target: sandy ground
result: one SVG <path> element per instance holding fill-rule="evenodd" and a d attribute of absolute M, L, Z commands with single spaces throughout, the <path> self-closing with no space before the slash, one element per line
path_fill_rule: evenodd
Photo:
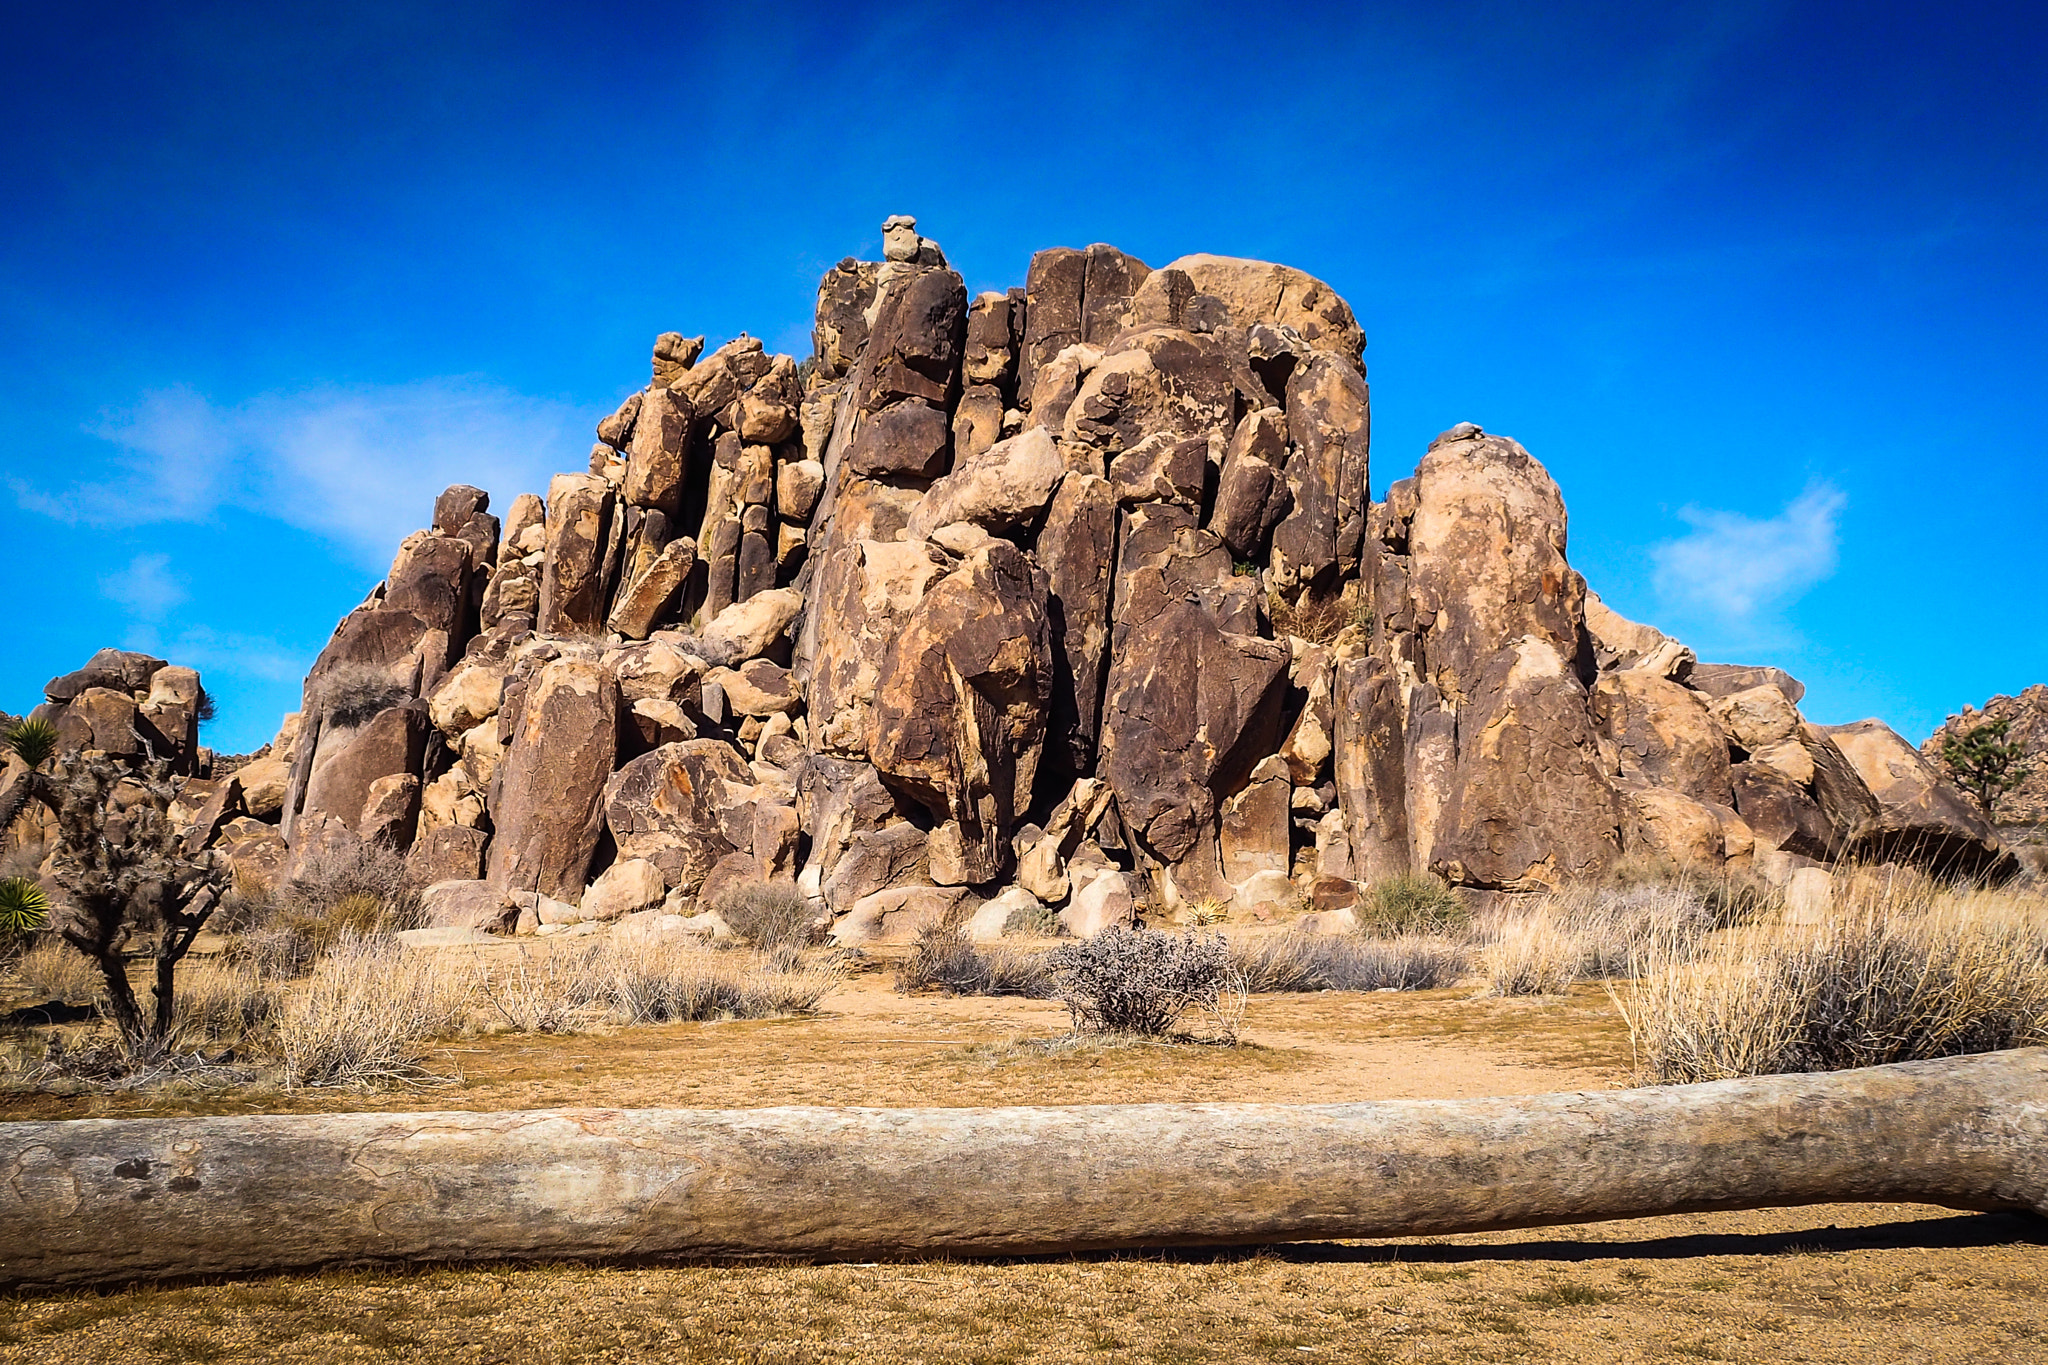
<path fill-rule="evenodd" d="M 2048 1222 L 1888 1204 L 1690 1216 L 1499 1234 L 1162 1255 L 919 1264 L 452 1268 L 259 1277 L 217 1284 L 0 1300 L 0 1360 L 38 1361 L 1162 1361 L 2048 1361 Z M 503 1109 L 561 1105 L 728 1107 L 792 1103 L 936 1105 L 1194 1100 L 1327 1101 L 1533 1093 L 1626 1084 L 1627 1035 L 1599 987 L 1545 1000 L 1472 999 L 1469 991 L 1257 997 L 1250 1003 L 1241 1047 L 1086 1048 L 1049 1054 L 1031 1044 L 1064 1031 L 1064 1011 L 1041 1002 L 900 997 L 880 971 L 853 978 L 815 1019 L 637 1028 L 569 1039 L 506 1034 L 450 1043 L 438 1061 L 459 1082 L 399 1095 L 170 1095 L 0 1100 L 0 1120 L 114 1114 L 421 1108 Z"/>

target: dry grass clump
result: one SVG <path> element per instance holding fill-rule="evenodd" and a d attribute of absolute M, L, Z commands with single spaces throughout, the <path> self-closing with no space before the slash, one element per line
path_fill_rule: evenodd
<path fill-rule="evenodd" d="M 1371 618 L 1362 601 L 1337 594 L 1320 594 L 1304 587 L 1292 601 L 1276 591 L 1268 594 L 1268 612 L 1276 640 L 1294 636 L 1314 644 L 1330 644 L 1348 627 L 1370 628 Z"/>
<path fill-rule="evenodd" d="M 931 989 L 953 996 L 1021 996 L 1029 998 L 1051 998 L 1054 984 L 1044 956 L 1016 948 L 970 944 L 960 926 L 935 923 L 920 930 L 908 958 L 899 967 L 895 985 L 900 994 Z"/>
<path fill-rule="evenodd" d="M 814 910 L 808 908 L 792 883 L 752 881 L 734 884 L 720 891 L 710 907 L 736 935 L 762 951 L 785 947 L 803 947 L 815 942 L 820 934 Z"/>
<path fill-rule="evenodd" d="M 278 1002 L 277 992 L 252 966 L 223 961 L 188 959 L 178 974 L 174 1002 L 174 1031 L 181 1042 L 194 1047 L 238 1042 L 251 1037 L 274 1015 Z"/>
<path fill-rule="evenodd" d="M 44 1000 L 80 1004 L 96 1000 L 103 987 L 103 979 L 91 961 L 54 934 L 40 935 L 14 964 L 15 975 L 26 989 Z"/>
<path fill-rule="evenodd" d="M 1365 888 L 1355 913 L 1361 932 L 1384 938 L 1418 934 L 1444 935 L 1462 931 L 1469 919 L 1469 910 L 1462 896 L 1437 877 L 1426 873 L 1399 875 L 1376 882 Z"/>
<path fill-rule="evenodd" d="M 343 937 L 314 967 L 309 977 L 284 995 L 274 1021 L 274 1044 L 282 1060 L 286 1087 L 417 1085 L 438 1080 L 425 1066 L 431 1040 L 458 1032 L 470 1009 L 469 982 L 435 962 L 435 954 L 404 952 L 391 942 L 351 936 Z"/>
<path fill-rule="evenodd" d="M 1442 935 L 1408 934 L 1391 938 L 1290 933 L 1232 945 L 1232 960 L 1248 991 L 1256 993 L 1440 989 L 1454 984 L 1467 970 L 1470 953 L 1462 942 Z"/>
<path fill-rule="evenodd" d="M 712 950 L 682 939 L 655 939 L 636 944 L 607 944 L 594 953 L 591 970 L 600 984 L 600 997 L 622 1023 L 650 1023 L 771 1018 L 814 1013 L 821 999 L 842 982 L 842 974 L 834 962 L 806 959 L 792 949 L 750 953 Z"/>
<path fill-rule="evenodd" d="M 1245 989 L 1222 934 L 1174 933 L 1112 925 L 1089 939 L 1053 950 L 1044 960 L 1058 999 L 1068 1008 L 1074 1033 L 1173 1037 L 1183 1017 L 1192 1012 L 1209 1020 L 1208 1037 L 1234 1042 L 1244 1009 Z"/>
<path fill-rule="evenodd" d="M 1576 981 L 1629 975 L 1650 948 L 1670 959 L 1694 953 L 1709 933 L 1723 925 L 1728 907 L 1694 885 L 1682 881 L 1662 884 L 1576 886 L 1537 897 L 1525 908 L 1500 915 L 1478 929 L 1484 942 L 1478 962 L 1490 993 L 1503 996 L 1557 994 Z"/>
<path fill-rule="evenodd" d="M 1677 956 L 1649 943 L 1635 981 L 1617 995 L 1644 1080 L 1686 1082 L 1752 1075 L 1842 1069 L 2048 1043 L 2048 900 L 2022 892 L 1934 888 L 1922 878 L 1840 878 L 1836 911 L 1819 925 L 1758 924 L 1733 931 L 1702 955 Z"/>

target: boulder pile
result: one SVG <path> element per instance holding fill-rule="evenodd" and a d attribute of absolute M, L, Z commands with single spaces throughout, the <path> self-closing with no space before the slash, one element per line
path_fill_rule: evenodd
<path fill-rule="evenodd" d="M 276 816 L 290 859 L 335 842 L 378 840 L 406 853 L 444 923 L 548 932 L 643 911 L 694 912 L 736 882 L 790 883 L 843 942 L 890 935 L 997 894 L 1082 934 L 1136 913 L 1204 918 L 1342 908 L 1371 880 L 1419 870 L 1483 892 L 1525 892 L 1600 873 L 1625 853 L 1789 877 L 1854 856 L 1911 857 L 1950 872 L 1989 873 L 2011 864 L 1989 828 L 1913 747 L 1876 722 L 1825 728 L 1802 719 L 1800 684 L 1775 669 L 1701 663 L 1681 643 L 1608 611 L 1568 563 L 1564 498 L 1542 465 L 1516 442 L 1464 423 L 1442 434 L 1381 502 L 1370 498 L 1370 404 L 1359 322 L 1329 286 L 1291 267 L 1198 254 L 1156 269 L 1107 245 L 1039 252 L 1021 288 L 971 297 L 939 248 L 901 216 L 885 223 L 882 261 L 841 261 L 821 281 L 811 357 L 774 356 L 746 335 L 715 349 L 673 332 L 655 340 L 651 381 L 600 423 L 587 465 L 494 515 L 484 490 L 450 487 L 370 596 L 341 622 L 306 680 L 303 709 L 271 751 L 289 766 Z"/>

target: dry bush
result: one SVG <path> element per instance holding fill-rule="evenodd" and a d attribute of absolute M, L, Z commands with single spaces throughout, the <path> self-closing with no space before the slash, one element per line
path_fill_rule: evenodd
<path fill-rule="evenodd" d="M 1054 986 L 1043 956 L 1019 949 L 971 944 L 958 925 L 933 924 L 919 931 L 910 956 L 901 964 L 896 977 L 896 990 L 902 994 L 931 988 L 952 996 L 1019 996 L 1042 999 L 1051 997 Z"/>
<path fill-rule="evenodd" d="M 1641 1076 L 1652 1082 L 1684 1082 L 1761 1074 L 1842 1069 L 2048 1043 L 2048 901 L 2023 893 L 1980 890 L 1940 891 L 1918 878 L 1880 879 L 1839 878 L 1837 911 L 1819 926 L 1755 925 L 1733 931 L 1705 953 L 1686 958 L 1650 944 L 1635 980 L 1616 998 L 1628 1022 Z"/>
<path fill-rule="evenodd" d="M 95 1000 L 104 986 L 103 978 L 92 962 L 54 934 L 38 935 L 35 942 L 14 964 L 16 976 L 25 988 L 49 1001 L 83 1003 Z"/>
<path fill-rule="evenodd" d="M 816 941 L 819 932 L 815 912 L 808 908 L 792 883 L 753 881 L 737 883 L 720 891 L 711 907 L 732 932 L 759 950 L 770 950 L 784 946 L 803 947 Z"/>
<path fill-rule="evenodd" d="M 523 946 L 514 953 L 478 961 L 473 979 L 477 999 L 484 1015 L 517 1031 L 556 1034 L 580 1033 L 600 1023 L 611 1014 L 604 947 L 537 949 Z"/>
<path fill-rule="evenodd" d="M 1438 935 L 1454 933 L 1465 927 L 1470 915 L 1462 895 L 1435 876 L 1426 873 L 1398 875 L 1366 886 L 1355 913 L 1361 932 L 1384 937 L 1423 934 Z"/>
<path fill-rule="evenodd" d="M 1330 644 L 1349 626 L 1369 626 L 1370 619 L 1361 602 L 1338 595 L 1320 595 L 1305 587 L 1292 602 L 1276 591 L 1268 595 L 1268 612 L 1276 640 L 1294 636 L 1314 644 Z"/>
<path fill-rule="evenodd" d="M 1722 925 L 1727 909 L 1704 888 L 1693 883 L 1643 883 L 1630 886 L 1597 885 L 1572 887 L 1535 898 L 1527 905 L 1496 916 L 1477 929 L 1484 943 L 1478 960 L 1492 995 L 1559 994 L 1575 981 L 1627 976 L 1650 949 L 1669 959 L 1697 952 L 1707 935 Z"/>
<path fill-rule="evenodd" d="M 214 960 L 192 960 L 179 975 L 177 986 L 173 1032 L 181 1045 L 200 1046 L 237 1042 L 249 1037 L 271 1017 L 278 1004 L 276 993 L 250 965 Z"/>
<path fill-rule="evenodd" d="M 319 681 L 317 695 L 319 708 L 327 725 L 350 727 L 363 724 L 385 710 L 411 698 L 410 689 L 394 679 L 386 668 L 365 662 L 338 666 Z"/>
<path fill-rule="evenodd" d="M 286 992 L 275 1015 L 275 1038 L 288 1087 L 410 1085 L 435 1081 L 424 1065 L 430 1040 L 458 1031 L 469 1009 L 469 986 L 437 965 L 434 953 L 406 953 L 389 941 L 343 936 L 315 966 L 309 978 Z"/>
<path fill-rule="evenodd" d="M 1192 1011 L 1209 1018 L 1213 1037 L 1234 1041 L 1242 1015 L 1245 991 L 1222 934 L 1174 933 L 1112 925 L 1090 939 L 1053 950 L 1045 959 L 1056 997 L 1068 1008 L 1074 1032 L 1164 1037 L 1174 1034 L 1182 1017 Z"/>
<path fill-rule="evenodd" d="M 297 875 L 277 892 L 259 879 L 238 879 L 216 918 L 216 926 L 231 938 L 229 953 L 236 961 L 248 963 L 267 978 L 284 979 L 304 975 L 321 955 L 344 937 L 367 938 L 416 927 L 423 923 L 419 891 L 410 881 L 403 857 L 382 845 L 362 844 L 347 848 L 317 850 L 307 858 Z"/>
<path fill-rule="evenodd" d="M 622 1023 L 647 1023 L 766 1018 L 815 1013 L 819 1001 L 842 981 L 841 971 L 831 962 L 806 961 L 792 950 L 746 953 L 708 949 L 692 941 L 670 938 L 652 938 L 634 942 L 610 942 L 594 950 L 591 970 L 599 997 Z"/>
<path fill-rule="evenodd" d="M 1243 979 L 1246 990 L 1257 993 L 1439 989 L 1455 984 L 1466 972 L 1471 954 L 1464 944 L 1445 936 L 1414 934 L 1393 938 L 1286 933 L 1232 946 L 1232 960 Z"/>

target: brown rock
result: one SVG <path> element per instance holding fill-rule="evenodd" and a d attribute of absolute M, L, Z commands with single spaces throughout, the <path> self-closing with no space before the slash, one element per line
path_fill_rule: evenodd
<path fill-rule="evenodd" d="M 95 750 L 116 757 L 139 756 L 143 750 L 137 733 L 138 708 L 134 699 L 127 693 L 94 685 L 78 693 L 63 709 L 55 723 L 61 748 Z"/>
<path fill-rule="evenodd" d="M 975 385 L 965 390 L 955 411 L 952 427 L 953 448 L 960 458 L 970 458 L 981 455 L 1001 439 L 1004 410 L 1002 395 L 993 386 Z"/>
<path fill-rule="evenodd" d="M 1635 669 L 1601 675 L 1591 694 L 1591 715 L 1603 734 L 1602 756 L 1610 773 L 1627 780 L 1675 790 L 1704 805 L 1731 805 L 1728 746 L 1719 725 L 1695 692 L 1665 678 Z"/>
<path fill-rule="evenodd" d="M 626 583 L 619 593 L 608 618 L 609 629 L 630 639 L 646 639 L 669 614 L 695 563 L 695 544 L 689 537 L 667 543 L 645 568 Z"/>
<path fill-rule="evenodd" d="M 1100 448 L 1112 454 L 1133 448 L 1145 437 L 1160 433 L 1188 437 L 1234 428 L 1236 393 L 1222 349 L 1212 338 L 1168 328 L 1155 328 L 1125 334 L 1105 349 L 1100 362 L 1089 371 L 1064 419 L 1063 441 Z"/>
<path fill-rule="evenodd" d="M 1333 721 L 1331 747 L 1333 772 L 1341 813 L 1335 827 L 1344 834 L 1346 855 L 1355 876 L 1372 883 L 1413 871 L 1408 812 L 1409 779 L 1406 738 L 1397 683 L 1382 658 L 1366 657 L 1334 661 L 1331 674 Z"/>
<path fill-rule="evenodd" d="M 887 888 L 930 883 L 931 878 L 926 856 L 927 838 L 925 832 L 908 823 L 900 823 L 854 834 L 820 887 L 827 906 L 835 915 L 847 911 L 858 901 Z"/>
<path fill-rule="evenodd" d="M 450 824 L 440 826 L 418 835 L 406 857 L 408 877 L 415 883 L 423 886 L 450 880 L 480 880 L 484 877 L 486 851 L 489 837 L 483 830 Z"/>
<path fill-rule="evenodd" d="M 1286 423 L 1294 448 L 1283 471 L 1291 508 L 1272 531 L 1272 560 L 1276 583 L 1285 590 L 1335 575 L 1347 578 L 1356 571 L 1363 544 L 1369 497 L 1370 408 L 1368 387 L 1356 368 L 1331 352 L 1317 352 L 1293 372 L 1286 385 Z"/>
<path fill-rule="evenodd" d="M 966 324 L 966 291 L 960 276 L 946 269 L 916 268 L 889 280 L 876 313 L 872 335 L 856 376 L 862 410 L 875 411 L 900 398 L 918 398 L 944 406 L 952 396 L 958 375 Z"/>
<path fill-rule="evenodd" d="M 1036 252 L 1029 266 L 1025 288 L 1023 343 L 1018 359 L 1018 385 L 1020 394 L 1032 396 L 1038 371 L 1069 346 L 1081 341 L 1083 294 L 1086 271 L 1085 253 L 1067 247 Z"/>
<path fill-rule="evenodd" d="M 1104 478 L 1070 472 L 1062 478 L 1037 543 L 1037 556 L 1047 575 L 1049 640 L 1053 653 L 1051 719 L 1048 754 L 1062 771 L 1080 775 L 1093 770 L 1109 635 L 1110 591 L 1116 544 L 1117 516 L 1115 496 Z"/>
<path fill-rule="evenodd" d="M 424 531 L 405 538 L 387 576 L 384 604 L 387 609 L 408 612 L 420 620 L 427 630 L 445 632 L 453 650 L 475 632 L 473 585 L 475 551 L 467 541 Z"/>
<path fill-rule="evenodd" d="M 703 336 L 687 338 L 676 332 L 666 332 L 658 337 L 652 350 L 652 379 L 655 387 L 667 387 L 694 365 L 703 351 L 705 340 Z"/>
<path fill-rule="evenodd" d="M 1293 505 L 1282 474 L 1287 462 L 1287 428 L 1285 414 L 1276 407 L 1249 412 L 1240 420 L 1224 454 L 1209 529 L 1230 546 L 1235 556 L 1245 559 L 1260 557 L 1273 530 Z"/>
<path fill-rule="evenodd" d="M 822 897 L 822 882 L 842 858 L 857 835 L 876 830 L 897 814 L 895 801 L 870 763 L 812 754 L 797 775 L 797 808 L 802 827 L 810 836 L 810 850 L 798 883 L 807 896 Z"/>
<path fill-rule="evenodd" d="M 968 879 L 983 883 L 1007 871 L 1011 823 L 1030 802 L 1046 727 L 1051 685 L 1045 577 L 1020 550 L 999 541 L 973 554 L 928 590 L 883 652 L 868 743 L 870 759 L 897 788 L 924 804 L 938 819 L 958 821 L 967 843 L 963 856 Z"/>
<path fill-rule="evenodd" d="M 1215 299 L 1225 311 L 1221 321 L 1246 329 L 1258 323 L 1290 328 L 1313 345 L 1353 360 L 1362 354 L 1365 339 L 1349 306 L 1327 284 L 1292 267 L 1235 258 L 1202 254 L 1183 257 L 1152 273 L 1138 288 L 1131 303 L 1132 313 L 1150 316 L 1173 316 L 1180 312 L 1162 297 L 1171 286 L 1174 271 L 1187 280 L 1196 293 Z"/>
<path fill-rule="evenodd" d="M 1119 503 L 1169 502 L 1199 510 L 1212 457 L 1211 438 L 1202 436 L 1186 437 L 1163 433 L 1145 437 L 1110 461 L 1108 478 Z"/>
<path fill-rule="evenodd" d="M 1222 802 L 1219 809 L 1222 880 L 1236 886 L 1263 872 L 1288 873 L 1291 860 L 1291 798 L 1293 785 L 1284 761 L 1277 756 L 1264 760 L 1254 771 L 1246 785 Z"/>
<path fill-rule="evenodd" d="M 619 495 L 631 506 L 658 509 L 671 516 L 680 514 L 689 459 L 690 432 L 697 415 L 686 400 L 665 387 L 648 390 L 626 450 L 626 476 Z"/>
<path fill-rule="evenodd" d="M 668 885 L 687 896 L 696 894 L 713 865 L 751 841 L 753 777 L 744 760 L 723 740 L 701 739 L 663 746 L 624 765 L 604 787 L 605 817 L 622 858 L 645 858 L 660 869 Z"/>
<path fill-rule="evenodd" d="M 365 796 L 362 814 L 355 831 L 366 844 L 377 844 L 400 851 L 410 848 L 418 824 L 422 785 L 418 774 L 407 772 L 382 777 L 371 783 Z"/>
<path fill-rule="evenodd" d="M 1832 860 L 1844 850 L 1851 832 L 1837 828 L 1806 790 L 1795 785 L 1779 771 L 1746 761 L 1731 767 L 1735 808 L 1758 840 L 1789 853 L 1818 860 Z"/>
<path fill-rule="evenodd" d="M 425 749 L 429 724 L 425 704 L 415 701 L 384 710 L 359 727 L 327 725 L 319 735 L 301 805 L 301 819 L 322 813 L 353 832 L 362 830 L 376 800 L 390 791 L 390 786 L 378 787 L 379 780 L 418 774 Z M 294 830 L 292 840 L 295 853 L 301 843 Z M 418 791 L 415 783 L 412 799 L 416 806 Z"/>
<path fill-rule="evenodd" d="M 1213 616 L 1191 602 L 1169 601 L 1152 617 L 1131 622 L 1111 661 L 1098 770 L 1110 782 L 1123 823 L 1145 850 L 1165 863 L 1180 863 L 1213 838 L 1218 792 L 1236 790 L 1260 759 L 1275 749 L 1286 680 L 1287 649 L 1273 642 L 1223 631 Z"/>
<path fill-rule="evenodd" d="M 922 541 L 889 544 L 863 540 L 846 542 L 816 562 L 806 634 L 813 647 L 805 689 L 811 724 L 810 746 L 816 751 L 851 756 L 866 756 L 871 714 L 884 652 L 931 585 L 947 572 L 943 555 Z"/>
<path fill-rule="evenodd" d="M 1759 686 L 1768 685 L 1775 687 L 1783 693 L 1787 701 L 1796 706 L 1803 698 L 1805 689 L 1801 683 L 1782 670 L 1772 667 L 1701 663 L 1693 666 L 1686 678 L 1688 685 L 1711 696 L 1724 697 Z"/>
<path fill-rule="evenodd" d="M 620 723 L 618 685 L 597 660 L 567 655 L 543 665 L 524 694 L 514 732 L 499 773 L 499 790 L 491 809 L 496 832 L 492 841 L 489 880 L 504 891 L 534 891 L 558 899 L 573 900 L 582 891 L 605 819 L 601 802 L 617 756 Z"/>
<path fill-rule="evenodd" d="M 962 366 L 963 381 L 967 384 L 985 386 L 998 390 L 1014 386 L 1015 356 L 1011 341 L 1011 303 L 1003 293 L 984 292 L 970 303 Z M 996 402 L 1000 410 L 1000 393 Z"/>
<path fill-rule="evenodd" d="M 813 334 L 814 348 L 820 374 L 827 380 L 848 375 L 866 347 L 869 333 L 868 312 L 876 298 L 881 262 L 860 262 L 849 257 L 825 274 L 819 288 Z"/>
<path fill-rule="evenodd" d="M 856 473 L 876 477 L 934 478 L 945 471 L 949 451 L 949 432 L 945 413 L 919 400 L 904 400 L 869 416 L 861 425 L 845 457 L 847 468 Z"/>
<path fill-rule="evenodd" d="M 1846 725 L 1821 727 L 1876 802 L 1876 815 L 1854 833 L 1855 854 L 1871 861 L 1904 861 L 1927 867 L 1938 874 L 2004 878 L 2017 871 L 2017 864 L 1971 801 L 1955 788 L 1937 767 L 1881 722 L 1873 719 Z"/>
<path fill-rule="evenodd" d="M 559 635 L 594 634 L 602 628 L 605 614 L 604 572 L 608 537 L 615 509 L 615 495 L 609 484 L 594 475 L 562 474 L 551 481 L 546 519 L 547 553 L 541 586 L 538 630 Z"/>

